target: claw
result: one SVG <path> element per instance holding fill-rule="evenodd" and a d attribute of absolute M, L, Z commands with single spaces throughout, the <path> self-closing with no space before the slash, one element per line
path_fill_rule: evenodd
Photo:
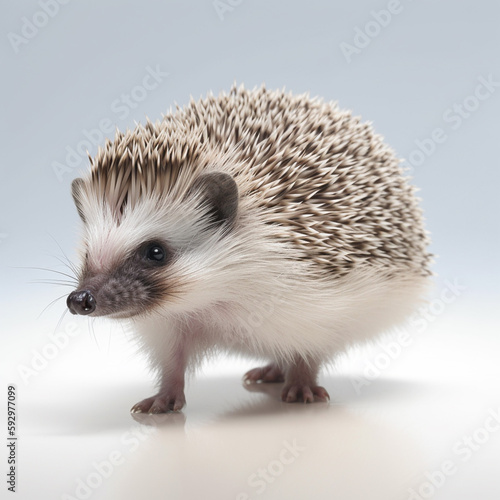
<path fill-rule="evenodd" d="M 288 403 L 300 401 L 304 403 L 313 403 L 316 399 L 323 402 L 329 401 L 330 398 L 328 392 L 322 386 L 314 386 L 296 384 L 285 386 L 282 392 L 282 400 Z"/>
<path fill-rule="evenodd" d="M 243 380 L 247 384 L 258 382 L 268 383 L 283 382 L 284 380 L 284 376 L 281 370 L 276 364 L 271 364 L 266 366 L 262 367 L 255 368 L 249 371 L 244 375 Z"/>
<path fill-rule="evenodd" d="M 160 393 L 155 396 L 143 400 L 132 407 L 131 413 L 147 413 L 151 415 L 165 413 L 173 411 L 177 412 L 181 410 L 185 404 L 185 398 L 183 392 L 182 394 L 170 396 L 163 393 Z"/>

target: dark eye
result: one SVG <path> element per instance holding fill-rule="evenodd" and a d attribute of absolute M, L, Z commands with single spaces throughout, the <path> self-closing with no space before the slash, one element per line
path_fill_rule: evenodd
<path fill-rule="evenodd" d="M 146 258 L 151 261 L 159 263 L 165 261 L 166 257 L 166 250 L 160 245 L 156 244 L 152 244 L 147 248 L 146 253 Z"/>

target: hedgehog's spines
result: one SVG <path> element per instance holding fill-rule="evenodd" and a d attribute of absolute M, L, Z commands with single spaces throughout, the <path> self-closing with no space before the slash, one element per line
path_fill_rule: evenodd
<path fill-rule="evenodd" d="M 176 198 L 182 196 L 200 173 L 210 169 L 224 171 L 236 178 L 243 206 L 253 209 L 263 223 L 276 225 L 277 237 L 293 244 L 300 259 L 308 259 L 319 267 L 341 277 L 355 264 L 399 262 L 426 275 L 431 256 L 426 252 L 427 236 L 423 228 L 421 211 L 399 161 L 380 135 L 374 133 L 371 125 L 338 108 L 337 104 L 303 94 L 295 96 L 285 90 L 269 91 L 263 86 L 248 90 L 234 83 L 229 92 L 215 97 L 210 93 L 199 101 L 190 100 L 187 105 L 165 115 L 162 120 L 153 122 L 147 117 L 145 125 L 137 124 L 134 130 L 116 131 L 114 141 L 107 140 L 91 162 L 92 168 L 87 188 L 97 190 L 119 217 L 124 202 L 132 209 L 144 195 Z"/>

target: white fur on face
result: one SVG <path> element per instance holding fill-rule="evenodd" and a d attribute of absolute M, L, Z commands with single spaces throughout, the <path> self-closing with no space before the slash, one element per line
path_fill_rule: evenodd
<path fill-rule="evenodd" d="M 169 250 L 173 252 L 173 257 L 164 272 L 165 281 L 175 283 L 174 290 L 163 305 L 167 309 L 188 310 L 205 306 L 220 299 L 219 292 L 226 288 L 223 281 L 217 291 L 209 292 L 213 283 L 217 283 L 219 277 L 230 278 L 232 273 L 228 273 L 228 267 L 238 266 L 242 261 L 254 258 L 244 247 L 248 236 L 240 243 L 226 227 L 209 227 L 206 211 L 206 207 L 200 206 L 198 196 L 182 202 L 149 197 L 143 198 L 131 208 L 125 205 L 122 212 L 117 216 L 108 205 L 98 198 L 98 193 L 87 192 L 80 196 L 81 206 L 85 221 L 82 254 L 86 254 L 86 262 L 82 267 L 94 277 L 102 275 L 104 281 L 111 271 L 118 268 L 147 242 L 156 241 L 165 242 Z M 113 273 L 114 289 L 123 289 L 119 282 L 120 276 Z M 129 276 L 123 276 L 123 282 L 129 282 Z M 204 300 L 199 297 L 201 291 Z"/>
<path fill-rule="evenodd" d="M 93 269 L 104 271 L 110 269 L 145 242 L 156 240 L 165 240 L 175 249 L 184 249 L 197 240 L 204 226 L 203 214 L 196 206 L 195 201 L 183 203 L 177 202 L 169 205 L 168 200 L 161 200 L 157 198 L 144 198 L 132 208 L 125 205 L 122 213 L 117 216 L 106 202 L 99 198 L 98 192 L 84 193 L 81 198 L 83 212 L 85 217 L 83 246 L 88 256 L 89 263 Z"/>

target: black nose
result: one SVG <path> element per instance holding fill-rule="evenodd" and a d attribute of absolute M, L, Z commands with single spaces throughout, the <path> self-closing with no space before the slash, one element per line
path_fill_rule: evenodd
<path fill-rule="evenodd" d="M 95 310 L 96 306 L 96 302 L 94 297 L 90 291 L 86 290 L 80 291 L 75 291 L 70 294 L 67 299 L 67 304 L 68 308 L 72 314 L 87 315 L 91 313 Z"/>

